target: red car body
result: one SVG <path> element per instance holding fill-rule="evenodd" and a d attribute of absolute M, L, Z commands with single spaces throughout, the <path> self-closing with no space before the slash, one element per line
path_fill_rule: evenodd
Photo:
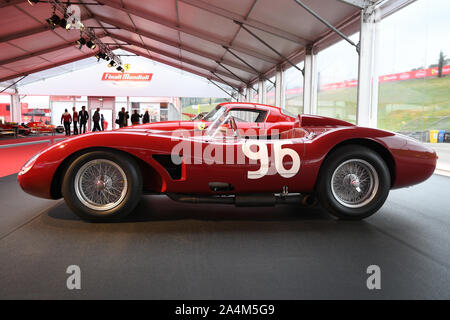
<path fill-rule="evenodd" d="M 9 123 L 0 124 L 0 131 L 4 133 L 9 133 L 13 134 L 16 133 L 20 134 L 29 135 L 31 132 L 32 131 L 28 128 L 18 124 L 19 123 L 15 123 L 7 122 Z"/>
<path fill-rule="evenodd" d="M 27 125 L 28 128 L 30 128 L 32 132 L 43 133 L 52 133 L 56 132 L 60 133 L 64 131 L 63 127 L 59 126 L 58 127 L 53 125 L 42 123 L 44 122 L 29 122 Z"/>
<path fill-rule="evenodd" d="M 301 158 L 301 167 L 297 174 L 290 178 L 284 178 L 277 174 L 270 174 L 257 179 L 247 179 L 248 172 L 257 170 L 262 164 L 258 161 L 251 163 L 246 159 L 245 164 L 231 165 L 217 163 L 209 164 L 195 164 L 195 159 L 190 159 L 192 164 L 181 163 L 179 176 L 174 177 L 169 166 L 156 159 L 158 155 L 168 156 L 180 140 L 172 136 L 172 131 L 179 129 L 195 129 L 199 122 L 183 121 L 170 121 L 129 127 L 111 131 L 87 134 L 68 139 L 54 145 L 39 154 L 26 165 L 26 173 L 18 175 L 18 180 L 23 190 L 35 196 L 52 199 L 61 198 L 61 177 L 70 162 L 78 155 L 90 150 L 117 150 L 128 154 L 139 160 L 144 183 L 144 192 L 204 194 L 235 194 L 281 192 L 286 186 L 290 192 L 310 193 L 314 190 L 322 164 L 329 153 L 339 146 L 351 143 L 364 145 L 380 154 L 388 165 L 391 177 L 391 188 L 405 187 L 422 182 L 432 175 L 435 169 L 437 157 L 434 151 L 415 140 L 395 133 L 372 128 L 359 127 L 344 121 L 319 116 L 301 115 L 298 119 L 284 114 L 278 107 L 246 103 L 223 103 L 228 112 L 234 108 L 251 109 L 267 111 L 265 122 L 255 123 L 238 123 L 239 130 L 253 128 L 259 134 L 280 130 L 280 140 L 290 142 L 282 148 L 293 149 Z M 238 156 L 242 149 L 243 139 L 217 139 L 202 138 L 197 140 L 183 137 L 195 148 L 199 148 L 203 151 L 209 146 L 226 146 L 234 149 L 234 154 Z M 213 191 L 209 183 L 213 181 L 226 182 L 234 188 L 228 191 Z M 287 168 L 293 165 L 291 157 L 283 157 L 283 165 Z M 275 140 L 262 140 L 270 147 Z"/>

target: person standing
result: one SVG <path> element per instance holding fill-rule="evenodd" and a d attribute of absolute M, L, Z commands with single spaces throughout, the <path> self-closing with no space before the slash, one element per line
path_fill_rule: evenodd
<path fill-rule="evenodd" d="M 73 113 L 72 117 L 73 121 L 73 133 L 74 135 L 78 135 L 78 119 L 79 117 L 78 112 L 77 112 L 75 107 L 73 107 Z"/>
<path fill-rule="evenodd" d="M 126 114 L 125 109 L 124 106 L 118 114 L 118 123 L 120 128 L 127 126 L 127 117 L 129 117 L 127 113 Z"/>
<path fill-rule="evenodd" d="M 88 113 L 85 109 L 85 106 L 82 106 L 82 110 L 79 112 L 80 130 L 80 134 L 86 132 L 86 127 L 87 121 L 89 117 Z"/>
<path fill-rule="evenodd" d="M 105 121 L 104 116 L 105 115 L 101 114 L 101 122 L 100 120 L 101 124 L 101 130 L 104 131 L 105 129 Z"/>
<path fill-rule="evenodd" d="M 149 123 L 150 121 L 149 113 L 148 110 L 147 110 L 144 115 L 143 118 L 143 124 Z"/>
<path fill-rule="evenodd" d="M 64 126 L 65 130 L 65 134 L 66 136 L 70 136 L 70 127 L 72 120 L 72 118 L 70 114 L 66 108 L 65 111 L 62 115 L 61 118 L 61 122 Z"/>
<path fill-rule="evenodd" d="M 139 115 L 137 110 L 134 110 L 133 115 L 132 113 L 131 119 L 132 125 L 139 125 L 140 123 L 140 117 L 142 117 L 142 115 Z"/>
<path fill-rule="evenodd" d="M 125 127 L 128 126 L 128 119 L 130 118 L 129 113 L 128 111 L 125 112 L 124 125 Z"/>
<path fill-rule="evenodd" d="M 97 108 L 95 112 L 94 113 L 93 118 L 92 118 L 94 123 L 93 132 L 97 131 L 101 131 L 100 124 L 100 112 L 99 114 L 100 108 Z"/>

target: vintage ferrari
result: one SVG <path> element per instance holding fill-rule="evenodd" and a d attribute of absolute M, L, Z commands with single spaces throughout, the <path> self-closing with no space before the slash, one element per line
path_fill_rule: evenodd
<path fill-rule="evenodd" d="M 165 194 L 173 200 L 192 203 L 231 204 L 238 206 L 269 206 L 281 204 L 304 206 L 320 204 L 336 217 L 355 220 L 371 216 L 383 205 L 391 189 L 411 186 L 426 180 L 434 172 L 437 158 L 434 151 L 415 140 L 392 132 L 357 126 L 341 120 L 304 114 L 295 116 L 277 107 L 248 103 L 221 103 L 198 121 L 172 121 L 133 126 L 111 131 L 86 134 L 62 141 L 37 154 L 24 165 L 17 178 L 23 190 L 35 196 L 53 199 L 64 198 L 68 206 L 81 218 L 90 221 L 109 221 L 123 218 L 133 211 L 142 194 Z"/>

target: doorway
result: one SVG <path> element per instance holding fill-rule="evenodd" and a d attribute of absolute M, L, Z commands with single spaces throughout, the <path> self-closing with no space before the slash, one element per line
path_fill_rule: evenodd
<path fill-rule="evenodd" d="M 116 115 L 115 108 L 115 97 L 108 97 L 92 96 L 88 96 L 88 110 L 90 118 L 89 120 L 88 129 L 91 131 L 93 127 L 92 117 L 97 108 L 100 108 L 100 114 L 103 115 L 105 127 L 105 130 L 110 130 L 115 129 L 115 119 Z"/>

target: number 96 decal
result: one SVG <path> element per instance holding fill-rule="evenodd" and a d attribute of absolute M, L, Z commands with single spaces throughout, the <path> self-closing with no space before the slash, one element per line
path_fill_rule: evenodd
<path fill-rule="evenodd" d="M 290 178 L 296 175 L 299 171 L 301 162 L 298 154 L 295 150 L 288 148 L 282 148 L 283 145 L 292 144 L 292 141 L 274 141 L 273 146 L 273 159 L 275 166 L 276 172 L 280 174 L 284 178 Z M 265 142 L 252 140 L 243 142 L 242 149 L 245 156 L 252 160 L 260 160 L 260 169 L 253 171 L 248 171 L 247 175 L 248 179 L 258 179 L 266 176 L 269 172 L 269 161 L 268 146 Z M 291 168 L 287 169 L 284 166 L 283 161 L 286 156 L 289 156 L 292 160 L 292 164 Z M 257 146 L 258 151 L 252 151 L 251 146 Z"/>

